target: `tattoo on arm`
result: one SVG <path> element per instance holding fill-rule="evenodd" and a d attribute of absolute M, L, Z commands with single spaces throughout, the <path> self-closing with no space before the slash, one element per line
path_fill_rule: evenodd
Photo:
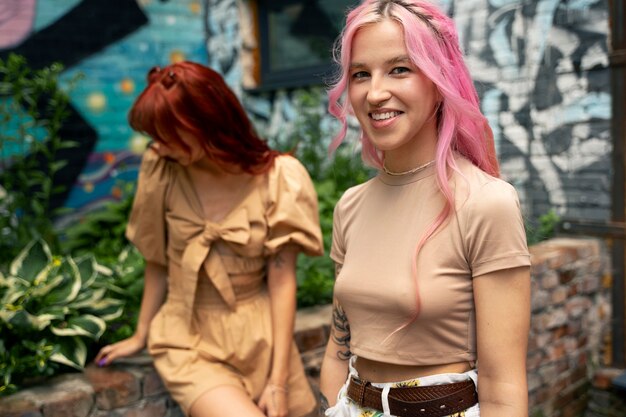
<path fill-rule="evenodd" d="M 331 336 L 333 340 L 340 348 L 337 352 L 337 357 L 342 360 L 347 360 L 351 357 L 350 346 L 350 338 L 351 340 L 350 328 L 347 317 L 341 306 L 336 302 L 333 307 L 332 318 L 332 327 Z"/>
<path fill-rule="evenodd" d="M 329 404 L 327 399 L 324 394 L 320 393 L 319 396 L 319 413 L 320 417 L 325 415 L 325 411 L 329 408 Z"/>

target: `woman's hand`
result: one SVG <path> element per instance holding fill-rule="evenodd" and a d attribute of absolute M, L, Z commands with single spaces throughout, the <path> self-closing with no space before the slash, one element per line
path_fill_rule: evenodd
<path fill-rule="evenodd" d="M 111 364 L 112 361 L 119 358 L 131 356 L 141 351 L 146 346 L 145 340 L 135 334 L 133 336 L 110 345 L 104 346 L 97 355 L 94 361 L 99 366 L 105 366 Z"/>
<path fill-rule="evenodd" d="M 288 412 L 288 392 L 286 387 L 281 386 L 268 382 L 259 400 L 258 405 L 261 410 L 269 417 L 286 417 Z"/>

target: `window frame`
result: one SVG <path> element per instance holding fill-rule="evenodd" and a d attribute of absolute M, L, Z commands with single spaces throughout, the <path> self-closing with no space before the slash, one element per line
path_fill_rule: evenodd
<path fill-rule="evenodd" d="M 284 70 L 271 70 L 270 66 L 269 21 L 270 7 L 266 6 L 270 3 L 281 6 L 296 2 L 293 0 L 256 0 L 256 17 L 257 33 L 259 42 L 258 61 L 258 85 L 252 91 L 265 91 L 286 88 L 286 89 L 311 86 L 316 85 L 325 85 L 331 82 L 332 78 L 335 74 L 337 69 L 332 57 L 332 51 L 333 45 L 330 45 L 328 59 L 325 63 L 297 68 Z M 307 0 L 303 0 L 299 2 L 302 3 Z"/>

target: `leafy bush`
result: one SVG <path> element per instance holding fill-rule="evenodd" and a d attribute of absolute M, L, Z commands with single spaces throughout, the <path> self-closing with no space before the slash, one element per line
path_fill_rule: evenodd
<path fill-rule="evenodd" d="M 119 200 L 108 202 L 79 221 L 68 227 L 62 232 L 61 243 L 65 252 L 77 256 L 88 254 L 93 255 L 98 262 L 110 268 L 113 272 L 110 289 L 113 297 L 124 302 L 124 312 L 110 324 L 100 341 L 103 344 L 113 343 L 131 336 L 134 331 L 137 322 L 143 289 L 143 275 L 145 264 L 143 257 L 133 245 L 124 236 L 134 197 L 135 182 L 129 182 L 122 185 L 123 194 Z"/>
<path fill-rule="evenodd" d="M 88 355 L 88 344 L 98 340 L 105 330 L 108 322 L 117 318 L 123 313 L 123 302 L 108 296 L 112 283 L 113 271 L 100 265 L 89 255 L 78 258 L 67 256 L 53 256 L 47 244 L 40 240 L 34 240 L 26 246 L 10 264 L 8 270 L 0 272 L 0 372 L 0 394 L 7 394 L 17 390 L 18 385 L 31 378 L 39 376 L 49 376 L 65 368 L 83 369 Z"/>
<path fill-rule="evenodd" d="M 120 254 L 125 251 L 129 243 L 125 236 L 125 232 L 134 197 L 135 182 L 121 183 L 122 197 L 118 200 L 107 202 L 101 207 L 91 212 L 79 221 L 67 226 L 61 233 L 61 246 L 64 252 L 78 255 L 89 253 L 93 254 L 99 262 L 110 264 L 117 262 Z"/>
<path fill-rule="evenodd" d="M 554 209 L 550 209 L 548 212 L 540 216 L 539 217 L 536 225 L 530 221 L 526 221 L 526 232 L 528 245 L 532 245 L 551 238 L 556 234 L 557 227 L 561 219 Z"/>
<path fill-rule="evenodd" d="M 31 70 L 23 57 L 11 53 L 6 61 L 0 59 L 0 179 L 3 190 L 0 196 L 0 263 L 9 262 L 33 237 L 41 237 L 57 249 L 57 237 L 53 227 L 54 214 L 50 209 L 51 197 L 64 190 L 54 186 L 53 178 L 57 172 L 65 166 L 66 161 L 56 159 L 57 151 L 76 145 L 58 135 L 67 114 L 69 99 L 68 92 L 78 78 L 70 80 L 68 89 L 62 89 L 58 83 L 58 77 L 63 68 L 59 63 L 36 71 Z"/>

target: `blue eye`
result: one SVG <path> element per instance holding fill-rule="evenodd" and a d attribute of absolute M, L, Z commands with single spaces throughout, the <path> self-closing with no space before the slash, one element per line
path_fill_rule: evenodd
<path fill-rule="evenodd" d="M 351 77 L 354 79 L 361 79 L 367 77 L 369 74 L 367 72 L 363 71 L 359 71 L 354 73 L 353 73 Z"/>
<path fill-rule="evenodd" d="M 412 71 L 408 68 L 406 67 L 396 67 L 392 69 L 391 73 L 394 74 L 401 74 L 406 73 Z"/>

